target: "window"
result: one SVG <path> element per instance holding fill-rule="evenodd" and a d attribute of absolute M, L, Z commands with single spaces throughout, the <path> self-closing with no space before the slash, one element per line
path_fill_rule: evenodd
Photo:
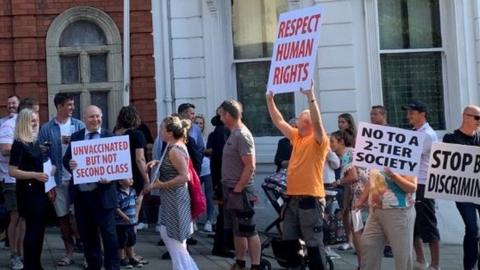
<path fill-rule="evenodd" d="M 66 11 L 55 18 L 50 27 L 47 34 L 47 61 L 49 98 L 52 99 L 57 92 L 65 92 L 73 95 L 76 108 L 74 116 L 77 118 L 82 115 L 83 108 L 91 104 L 96 105 L 103 110 L 103 128 L 112 128 L 111 124 L 115 123 L 114 118 L 122 105 L 123 97 L 121 42 L 119 31 L 114 22 L 106 13 L 91 7 L 76 7 Z M 49 108 L 50 116 L 54 116 L 56 112 L 52 104 Z"/>
<path fill-rule="evenodd" d="M 237 89 L 237 95 L 238 99 L 243 105 L 244 112 L 243 116 L 245 122 L 252 132 L 254 136 L 258 137 L 265 136 L 276 136 L 280 134 L 271 122 L 267 109 L 265 99 L 265 87 L 267 83 L 269 74 L 270 60 L 272 53 L 278 17 L 280 13 L 288 10 L 288 0 L 232 0 L 232 22 L 234 54 L 234 61 L 236 73 Z M 276 103 L 286 120 L 290 119 L 295 114 L 294 101 L 294 93 L 280 94 L 276 96 Z"/>
<path fill-rule="evenodd" d="M 428 120 L 434 129 L 441 130 L 445 129 L 443 70 L 444 51 L 442 44 L 440 17 L 440 8 L 438 0 L 377 0 L 378 10 L 379 40 L 383 101 L 388 110 L 389 123 L 394 126 L 409 127 L 404 111 L 400 108 L 412 100 L 421 100 L 428 106 Z"/>

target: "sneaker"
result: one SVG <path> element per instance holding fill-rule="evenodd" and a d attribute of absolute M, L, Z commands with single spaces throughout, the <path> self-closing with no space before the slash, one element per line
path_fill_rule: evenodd
<path fill-rule="evenodd" d="M 132 265 L 125 259 L 121 259 L 120 262 L 120 266 L 124 269 L 133 269 L 133 265 Z"/>
<path fill-rule="evenodd" d="M 421 263 L 420 264 L 417 260 L 416 262 L 415 260 L 413 269 L 418 270 L 428 270 L 429 268 L 429 264 L 427 262 Z"/>
<path fill-rule="evenodd" d="M 138 260 L 134 258 L 130 258 L 129 260 L 129 264 L 134 267 L 138 268 L 142 268 L 143 266 L 143 264 Z"/>
<path fill-rule="evenodd" d="M 10 260 L 10 268 L 13 270 L 21 270 L 25 267 L 24 266 L 22 262 L 20 257 L 18 256 L 12 256 Z"/>
<path fill-rule="evenodd" d="M 384 248 L 384 257 L 388 258 L 392 258 L 393 256 L 393 252 L 391 246 L 386 245 Z"/>
<path fill-rule="evenodd" d="M 160 225 L 156 225 L 155 228 L 155 232 L 159 233 L 160 231 Z"/>
<path fill-rule="evenodd" d="M 338 247 L 338 250 L 343 251 L 351 250 L 352 248 L 352 247 L 349 243 L 345 243 L 341 245 Z"/>
<path fill-rule="evenodd" d="M 340 259 L 341 257 L 338 253 L 334 252 L 330 247 L 326 247 L 325 250 L 327 256 L 332 259 Z"/>
<path fill-rule="evenodd" d="M 247 270 L 247 268 L 245 267 L 241 268 L 243 267 L 241 267 L 236 263 L 235 263 L 231 266 L 230 270 Z"/>
<path fill-rule="evenodd" d="M 211 232 L 213 231 L 212 227 L 212 223 L 208 220 L 204 225 L 203 231 L 204 230 L 206 232 Z"/>
<path fill-rule="evenodd" d="M 148 229 L 148 225 L 144 223 L 139 223 L 136 225 L 136 229 L 139 230 L 141 230 Z"/>

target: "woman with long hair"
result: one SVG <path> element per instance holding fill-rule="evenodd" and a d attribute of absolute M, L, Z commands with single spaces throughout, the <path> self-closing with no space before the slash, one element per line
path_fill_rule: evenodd
<path fill-rule="evenodd" d="M 150 189 L 159 189 L 161 202 L 160 231 L 161 236 L 167 248 L 172 260 L 172 265 L 174 270 L 185 270 L 183 269 L 196 270 L 198 268 L 187 250 L 186 241 L 189 236 L 193 233 L 193 225 L 191 215 L 191 203 L 187 183 L 189 179 L 188 165 L 189 157 L 186 143 L 187 133 L 192 123 L 188 120 L 181 120 L 176 116 L 168 116 L 162 121 L 160 130 L 162 138 L 167 144 L 164 156 L 161 162 L 159 172 L 159 177 L 151 184 Z M 157 160 L 153 160 L 148 165 L 149 168 L 156 165 L 161 161 Z"/>
<path fill-rule="evenodd" d="M 213 188 L 211 172 L 210 165 L 210 158 L 206 150 L 205 152 L 202 161 L 200 176 L 200 180 L 204 187 L 205 197 L 206 197 L 207 209 L 206 220 L 204 226 L 204 231 L 211 233 L 213 230 L 212 226 L 214 221 L 214 215 L 215 209 L 213 199 Z M 205 135 L 206 135 L 205 120 L 204 115 L 195 115 L 194 119 L 194 123 L 199 127 L 202 132 L 203 137 L 205 142 L 207 141 Z"/>
<path fill-rule="evenodd" d="M 116 125 L 113 132 L 117 135 L 127 135 L 129 138 L 132 169 L 133 187 L 137 193 L 136 220 L 138 220 L 141 209 L 145 187 L 149 186 L 149 179 L 146 168 L 146 162 L 144 149 L 146 145 L 146 141 L 142 132 L 137 129 L 141 122 L 140 117 L 135 107 L 131 106 L 123 106 L 121 109 L 117 117 Z"/>
<path fill-rule="evenodd" d="M 361 209 L 368 200 L 368 204 L 370 211 L 366 224 L 364 228 L 361 241 L 362 249 L 362 264 L 361 269 L 376 270 L 381 268 L 382 251 L 387 239 L 391 245 L 394 256 L 395 266 L 396 270 L 413 270 L 413 235 L 415 216 L 414 204 L 415 204 L 414 196 L 417 186 L 417 177 L 402 175 L 391 171 L 388 167 L 382 171 L 376 170 L 370 170 L 366 187 L 362 195 L 355 203 L 355 209 Z"/>
<path fill-rule="evenodd" d="M 341 160 L 341 169 L 340 178 L 334 183 L 334 187 L 339 185 L 347 187 L 350 191 L 348 197 L 344 197 L 343 205 L 344 217 L 344 225 L 347 230 L 352 232 L 354 245 L 357 253 L 357 261 L 360 268 L 361 262 L 361 242 L 362 229 L 355 231 L 351 211 L 353 209 L 354 203 L 362 194 L 367 180 L 366 170 L 352 165 L 353 159 L 353 138 L 349 132 L 340 130 L 331 134 L 330 139 L 330 148 L 338 155 Z M 368 214 L 368 210 L 362 208 L 360 222 L 363 222 Z"/>
<path fill-rule="evenodd" d="M 17 187 L 16 192 L 19 214 L 26 220 L 26 228 L 24 240 L 24 270 L 39 270 L 43 269 L 41 263 L 41 255 L 45 230 L 48 205 L 54 198 L 55 194 L 53 189 L 46 194 L 44 184 L 50 177 L 43 170 L 44 156 L 41 151 L 37 137 L 39 129 L 39 118 L 38 114 L 30 109 L 23 109 L 18 115 L 14 135 L 14 142 L 11 149 L 9 165 L 9 174 L 17 180 Z M 54 174 L 55 168 L 53 165 L 51 174 Z"/>
<path fill-rule="evenodd" d="M 348 113 L 343 113 L 338 116 L 338 126 L 339 130 L 344 130 L 350 133 L 353 137 L 353 141 L 355 141 L 356 133 L 357 132 L 356 125 L 354 119 L 352 115 Z"/>

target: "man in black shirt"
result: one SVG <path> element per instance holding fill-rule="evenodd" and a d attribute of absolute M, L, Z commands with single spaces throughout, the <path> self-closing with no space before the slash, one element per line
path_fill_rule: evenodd
<path fill-rule="evenodd" d="M 456 202 L 456 205 L 465 224 L 465 234 L 463 243 L 464 257 L 463 259 L 464 269 L 473 269 L 478 260 L 479 254 L 479 234 L 477 216 L 477 211 L 480 215 L 480 205 L 472 203 L 462 202 Z M 446 143 L 480 146 L 480 107 L 473 105 L 468 105 L 463 112 L 463 118 L 461 127 L 453 132 L 445 135 L 442 141 Z"/>

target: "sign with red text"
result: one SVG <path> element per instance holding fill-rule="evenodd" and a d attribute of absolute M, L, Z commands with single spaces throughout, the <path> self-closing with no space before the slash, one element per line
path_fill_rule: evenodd
<path fill-rule="evenodd" d="M 323 7 L 316 5 L 311 7 L 287 12 L 280 15 L 276 33 L 276 40 L 274 45 L 270 69 L 267 90 L 276 93 L 294 92 L 303 89 L 310 89 L 313 76 L 319 40 L 319 31 L 321 24 L 321 20 L 323 13 Z"/>
<path fill-rule="evenodd" d="M 437 142 L 432 144 L 430 155 L 430 161 L 425 192 L 425 197 L 429 198 L 440 199 L 462 202 L 468 202 L 480 204 L 480 147 L 469 145 L 464 145 L 444 143 Z"/>
<path fill-rule="evenodd" d="M 406 175 L 418 176 L 424 140 L 424 134 L 417 131 L 372 124 L 364 122 L 360 122 L 356 138 L 353 161 L 353 165 L 366 168 L 383 170 L 386 166 L 394 172 Z"/>
<path fill-rule="evenodd" d="M 73 171 L 74 184 L 94 183 L 102 179 L 111 181 L 115 180 L 119 180 L 132 177 L 132 168 L 129 141 L 129 137 L 125 135 L 98 139 L 78 141 L 72 141 L 71 145 L 72 159 L 76 161 L 77 166 Z"/>

